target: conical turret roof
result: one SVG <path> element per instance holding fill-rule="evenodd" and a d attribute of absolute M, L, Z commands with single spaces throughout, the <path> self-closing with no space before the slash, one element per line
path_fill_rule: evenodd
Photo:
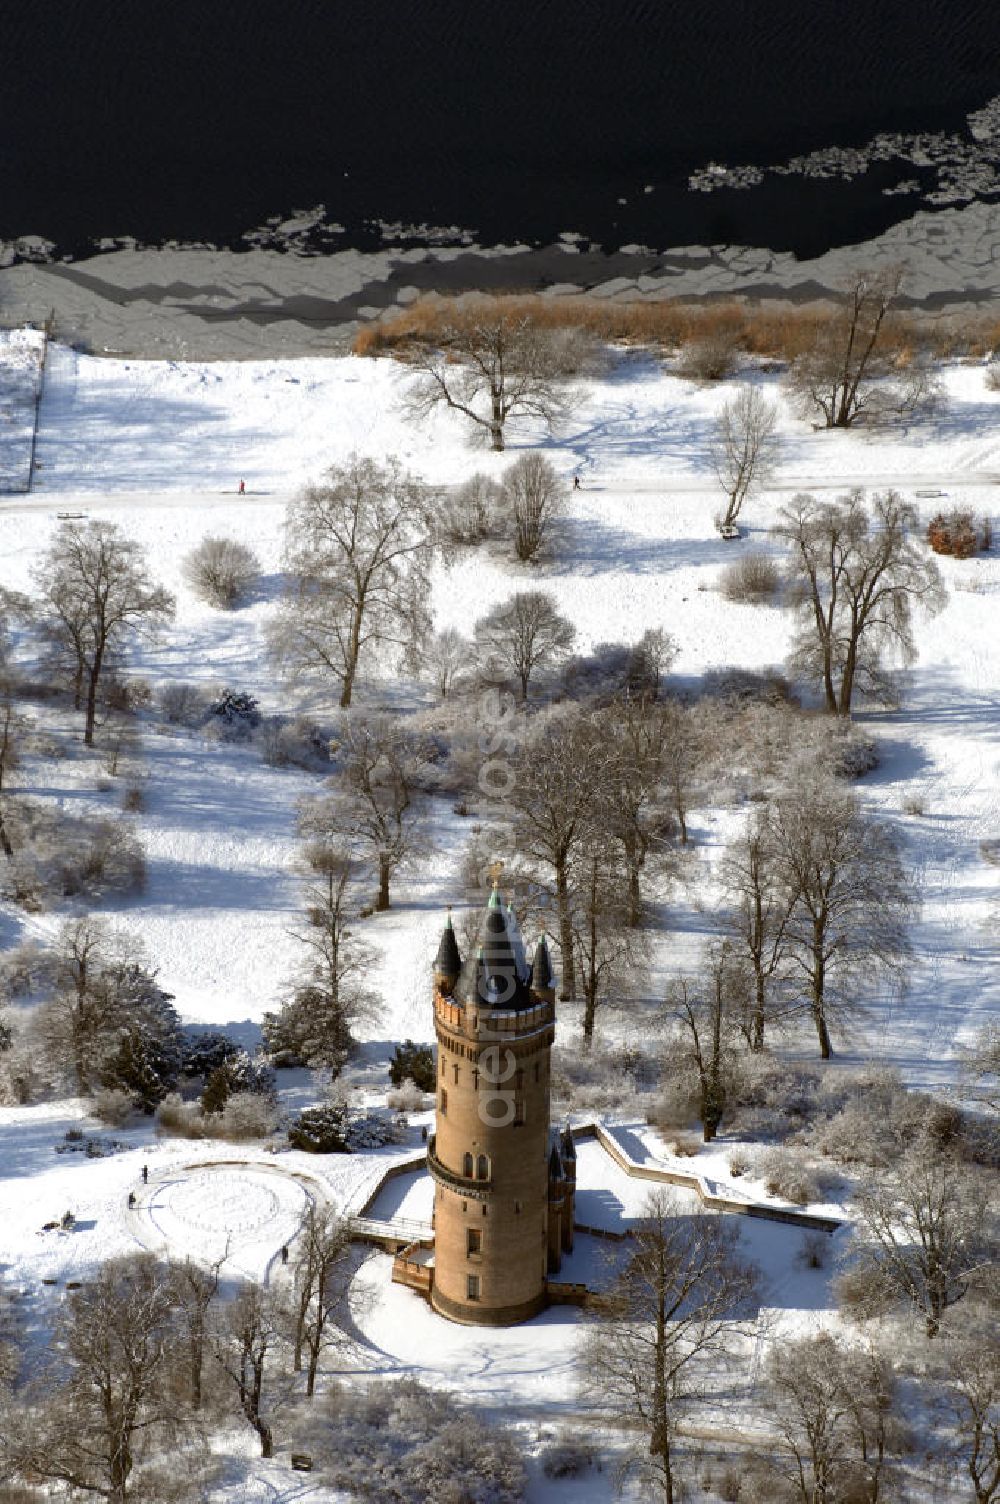
<path fill-rule="evenodd" d="M 479 946 L 475 957 L 470 956 L 463 967 L 455 993 L 459 1000 L 502 1009 L 518 1009 L 530 1006 L 527 979 L 528 973 L 519 934 L 510 911 L 505 907 L 497 886 L 494 885 L 479 931 Z"/>
<path fill-rule="evenodd" d="M 451 916 L 449 912 L 439 945 L 434 964 L 435 974 L 456 979 L 460 975 L 462 963 L 452 922 Z"/>
<path fill-rule="evenodd" d="M 540 991 L 552 988 L 555 983 L 555 976 L 545 935 L 539 938 L 535 951 L 531 971 L 531 986 L 533 990 Z"/>

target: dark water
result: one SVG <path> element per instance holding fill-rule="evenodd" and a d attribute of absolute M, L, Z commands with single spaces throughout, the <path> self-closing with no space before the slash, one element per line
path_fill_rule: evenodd
<path fill-rule="evenodd" d="M 753 192 L 690 193 L 686 175 L 711 159 L 766 163 L 822 147 L 863 142 L 879 131 L 961 131 L 967 113 L 1000 90 L 1000 6 L 991 0 L 845 0 L 829 6 L 814 0 L 505 0 L 196 0 L 6 0 L 2 10 L 2 91 L 0 95 L 0 239 L 37 233 L 78 254 L 93 237 L 130 234 L 148 243 L 176 237 L 232 244 L 267 217 L 321 202 L 347 229 L 345 244 L 370 244 L 377 219 L 469 227 L 481 242 L 546 241 L 564 229 L 578 231 L 607 247 L 637 242 L 658 246 L 735 241 L 809 253 L 866 237 L 914 210 L 913 200 L 884 197 L 885 167 L 850 184 L 780 178 Z"/>

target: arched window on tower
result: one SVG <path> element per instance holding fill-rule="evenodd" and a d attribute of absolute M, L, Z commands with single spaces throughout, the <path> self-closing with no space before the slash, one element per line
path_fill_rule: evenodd
<path fill-rule="evenodd" d="M 474 1164 L 473 1155 L 469 1152 L 464 1154 L 463 1165 L 463 1175 L 467 1178 L 473 1178 L 474 1172 Z"/>
<path fill-rule="evenodd" d="M 480 1154 L 478 1157 L 476 1174 L 478 1179 L 484 1180 L 489 1179 L 490 1171 L 490 1165 L 488 1157 L 484 1154 Z"/>

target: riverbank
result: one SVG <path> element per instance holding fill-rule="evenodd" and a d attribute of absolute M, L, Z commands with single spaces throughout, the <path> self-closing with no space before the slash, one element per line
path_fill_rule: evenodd
<path fill-rule="evenodd" d="M 903 263 L 907 266 L 906 303 L 926 314 L 946 316 L 986 308 L 1000 296 L 1000 205 L 977 203 L 962 209 L 918 213 L 874 240 L 801 261 L 790 254 L 736 246 L 682 247 L 659 251 L 632 246 L 607 255 L 568 237 L 549 247 L 404 246 L 307 256 L 260 246 L 242 253 L 208 248 L 119 249 L 74 262 L 26 262 L 0 269 L 0 324 L 52 323 L 57 337 L 95 352 L 178 359 L 256 358 L 344 353 L 361 325 L 428 292 L 542 292 L 551 298 L 578 292 L 612 300 L 744 298 L 789 300 L 801 304 L 830 297 L 853 268 Z"/>

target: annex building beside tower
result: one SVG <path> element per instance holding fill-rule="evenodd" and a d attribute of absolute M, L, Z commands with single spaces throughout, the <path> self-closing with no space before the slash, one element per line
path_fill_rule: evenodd
<path fill-rule="evenodd" d="M 463 960 L 449 916 L 435 959 L 433 1003 L 437 1048 L 436 1129 L 428 1144 L 428 1167 L 434 1182 L 434 1257 L 428 1292 L 433 1307 L 446 1317 L 468 1324 L 507 1325 L 531 1318 L 547 1304 L 547 1277 L 559 1270 L 563 1252 L 572 1249 L 575 1187 L 575 1154 L 570 1133 L 556 1134 L 550 1130 L 550 1058 L 555 1026 L 555 982 L 548 946 L 542 937 L 529 964 L 514 915 L 494 885 L 473 951 Z"/>

